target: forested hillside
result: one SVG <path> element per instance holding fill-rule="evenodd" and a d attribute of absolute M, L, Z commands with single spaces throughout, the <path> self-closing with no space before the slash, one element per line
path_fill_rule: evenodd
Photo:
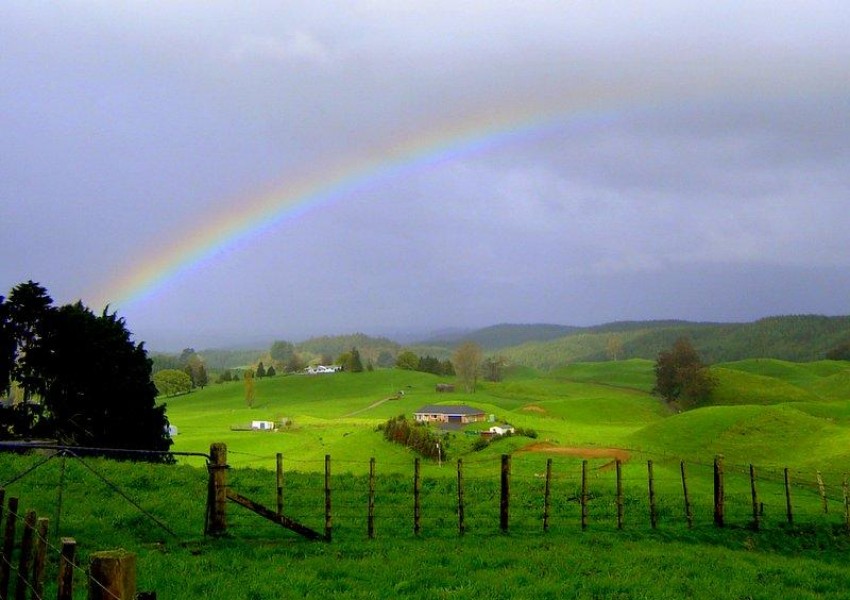
<path fill-rule="evenodd" d="M 734 361 L 750 358 L 773 358 L 792 361 L 811 361 L 825 358 L 828 352 L 850 341 L 850 316 L 832 317 L 812 315 L 794 315 L 765 318 L 752 323 L 733 324 L 691 323 L 678 321 L 613 323 L 597 327 L 583 328 L 555 340 L 527 343 L 495 350 L 512 362 L 546 370 L 574 362 L 587 362 L 617 359 L 639 358 L 654 359 L 661 350 L 669 347 L 681 336 L 690 338 L 703 359 L 709 363 Z"/>

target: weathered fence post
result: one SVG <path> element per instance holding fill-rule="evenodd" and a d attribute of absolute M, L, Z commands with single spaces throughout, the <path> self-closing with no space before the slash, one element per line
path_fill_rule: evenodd
<path fill-rule="evenodd" d="M 73 592 L 73 584 L 75 565 L 75 561 L 76 541 L 72 538 L 62 538 L 61 543 L 61 555 L 58 574 L 57 600 L 72 600 Z"/>
<path fill-rule="evenodd" d="M 204 534 L 213 535 L 221 535 L 227 532 L 226 506 L 227 502 L 227 446 L 223 443 L 213 443 L 210 447 L 210 460 L 208 465 L 209 479 L 206 532 Z"/>
<path fill-rule="evenodd" d="M 414 534 L 418 536 L 420 532 L 421 524 L 421 501 L 420 496 L 421 492 L 420 469 L 420 460 L 417 456 L 414 461 L 414 480 L 413 484 L 414 504 Z"/>
<path fill-rule="evenodd" d="M 714 522 L 717 527 L 724 527 L 725 521 L 725 502 L 724 479 L 724 470 L 723 455 L 717 455 L 714 460 Z"/>
<path fill-rule="evenodd" d="M 793 524 L 793 515 L 791 495 L 791 489 L 789 469 L 786 467 L 784 470 L 784 481 L 785 485 L 786 505 L 786 512 L 787 520 L 788 524 Z"/>
<path fill-rule="evenodd" d="M 18 507 L 19 500 L 15 497 L 10 497 L 8 501 L 8 507 L 6 513 L 6 522 L 5 535 L 2 550 L 2 554 L 0 554 L 0 599 L 7 600 L 10 578 L 10 570 L 16 532 Z"/>
<path fill-rule="evenodd" d="M 25 517 L 20 549 L 15 594 L 15 600 L 26 600 L 27 593 L 31 584 L 31 568 L 33 544 L 33 540 L 37 517 L 36 512 L 31 510 L 26 513 Z"/>
<path fill-rule="evenodd" d="M 45 566 L 46 562 L 47 542 L 49 530 L 49 520 L 46 518 L 39 518 L 37 524 L 37 529 L 36 544 L 33 568 L 33 597 L 38 598 L 43 598 L 44 578 Z"/>
<path fill-rule="evenodd" d="M 825 488 L 824 482 L 820 471 L 818 470 L 816 473 L 816 477 L 820 495 L 821 497 L 823 509 L 824 514 L 828 514 L 828 501 Z"/>
<path fill-rule="evenodd" d="M 136 555 L 124 550 L 117 550 L 92 553 L 90 560 L 88 600 L 134 600 L 136 593 Z"/>
<path fill-rule="evenodd" d="M 369 466 L 369 478 L 368 501 L 367 530 L 368 539 L 374 539 L 375 535 L 375 468 L 375 458 L 371 456 Z"/>
<path fill-rule="evenodd" d="M 544 532 L 548 530 L 549 526 L 550 512 L 551 480 L 552 472 L 552 459 L 548 458 L 546 464 L 544 492 L 543 523 Z"/>
<path fill-rule="evenodd" d="M 844 514 L 845 527 L 848 533 L 850 533 L 850 488 L 846 475 L 843 481 L 843 492 Z"/>
<path fill-rule="evenodd" d="M 464 494 L 463 474 L 462 469 L 463 461 L 459 458 L 457 462 L 457 491 L 458 513 L 458 531 L 459 535 L 463 536 L 465 532 L 465 517 Z"/>
<path fill-rule="evenodd" d="M 680 466 L 684 503 L 685 513 L 687 525 L 689 529 L 693 527 L 693 511 L 688 490 L 686 473 L 686 469 L 684 460 L 680 460 Z"/>
<path fill-rule="evenodd" d="M 657 527 L 657 518 L 655 494 L 654 484 L 653 463 L 652 459 L 647 461 L 648 475 L 648 484 L 650 516 L 650 520 L 651 528 L 654 529 Z"/>
<path fill-rule="evenodd" d="M 581 529 L 586 531 L 588 523 L 588 510 L 587 503 L 588 499 L 587 488 L 587 460 L 582 460 L 581 477 L 581 489 L 580 494 L 581 516 Z"/>
<path fill-rule="evenodd" d="M 500 506 L 500 528 L 502 532 L 507 532 L 509 528 L 509 515 L 510 493 L 510 470 L 511 462 L 510 455 L 504 454 L 501 458 L 501 483 Z"/>
<path fill-rule="evenodd" d="M 754 466 L 750 463 L 749 468 L 751 488 L 752 507 L 753 521 L 752 525 L 754 530 L 757 531 L 760 529 L 760 520 L 761 518 L 757 492 Z"/>
<path fill-rule="evenodd" d="M 325 520 L 324 537 L 326 541 L 332 541 L 332 508 L 331 485 L 331 459 L 330 455 L 325 455 L 324 498 L 325 496 Z"/>
<path fill-rule="evenodd" d="M 283 513 L 283 457 L 282 453 L 276 453 L 276 489 L 277 513 L 280 517 Z"/>
<path fill-rule="evenodd" d="M 616 498 L 617 520 L 617 529 L 623 529 L 624 523 L 624 503 L 622 479 L 622 464 L 620 459 L 615 459 L 616 481 Z"/>

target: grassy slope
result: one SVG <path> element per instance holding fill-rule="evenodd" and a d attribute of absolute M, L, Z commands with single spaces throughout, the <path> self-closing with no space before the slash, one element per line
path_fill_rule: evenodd
<path fill-rule="evenodd" d="M 239 491 L 273 506 L 273 453 L 285 453 L 288 512 L 321 527 L 321 472 L 324 453 L 333 455 L 337 513 L 335 541 L 329 545 L 301 541 L 241 510 L 232 509 L 233 538 L 205 541 L 201 536 L 206 473 L 198 459 L 188 459 L 189 466 L 128 468 L 122 463 L 95 462 L 95 467 L 176 531 L 179 544 L 83 469 L 69 462 L 60 534 L 78 536 L 82 557 L 94 550 L 122 546 L 140 553 L 140 588 L 158 590 L 160 597 L 251 598 L 327 597 L 480 598 L 632 598 L 844 597 L 850 578 L 846 566 L 847 538 L 823 531 L 788 535 L 777 528 L 783 519 L 781 486 L 773 480 L 759 482 L 772 530 L 755 535 L 739 526 L 719 532 L 710 527 L 711 457 L 723 452 L 729 465 L 730 522 L 747 523 L 749 488 L 738 467 L 752 462 L 773 479 L 779 467 L 790 464 L 800 482 L 794 493 L 804 520 L 818 519 L 817 493 L 802 483 L 816 468 L 824 471 L 833 505 L 828 523 L 840 522 L 840 478 L 850 458 L 850 414 L 846 363 L 790 364 L 750 361 L 722 365 L 727 395 L 736 398 L 770 397 L 778 403 L 714 406 L 672 416 L 650 393 L 652 362 L 626 361 L 615 363 L 574 365 L 545 377 L 527 369 L 513 370 L 506 382 L 482 384 L 477 394 L 436 394 L 432 375 L 397 371 L 312 377 L 280 377 L 258 381 L 255 408 L 244 407 L 242 383 L 221 385 L 169 400 L 169 417 L 180 429 L 175 450 L 206 451 L 212 440 L 229 443 L 232 482 Z M 495 533 L 499 454 L 514 452 L 531 441 L 521 437 L 503 440 L 478 453 L 465 453 L 470 443 L 460 435 L 452 443 L 467 468 L 470 534 L 461 540 L 452 533 L 454 468 L 424 464 L 426 532 L 417 540 L 409 532 L 411 453 L 384 441 L 374 427 L 386 418 L 436 402 L 474 404 L 514 424 L 539 430 L 538 442 L 597 447 L 626 446 L 637 450 L 625 467 L 627 531 L 613 532 L 613 476 L 604 457 L 591 460 L 591 530 L 582 534 L 577 527 L 576 493 L 581 458 L 556 454 L 514 453 L 515 528 L 509 538 Z M 59 464 L 56 460 L 6 489 L 43 514 L 54 515 Z M 364 475 L 369 456 L 376 456 L 381 477 L 398 473 L 395 492 L 379 484 L 378 540 L 366 543 L 362 530 Z M 540 516 L 540 473 L 547 457 L 555 459 L 554 526 L 548 537 L 535 532 Z M 677 458 L 690 460 L 690 487 L 696 498 L 698 528 L 687 533 L 682 523 Z M 655 458 L 662 527 L 657 533 L 647 529 L 644 457 Z M 286 433 L 230 432 L 230 425 L 283 417 L 295 420 Z M 0 455 L 0 481 L 7 481 L 38 458 Z M 406 395 L 370 408 L 401 389 Z M 799 402 L 780 402 L 783 389 Z"/>

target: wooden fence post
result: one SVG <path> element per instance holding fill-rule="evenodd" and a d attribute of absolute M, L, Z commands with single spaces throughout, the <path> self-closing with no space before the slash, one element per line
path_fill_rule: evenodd
<path fill-rule="evenodd" d="M 279 516 L 283 514 L 283 457 L 282 453 L 276 453 L 276 490 L 277 512 Z"/>
<path fill-rule="evenodd" d="M 818 470 L 816 473 L 816 477 L 820 495 L 821 497 L 823 509 L 824 514 L 828 514 L 828 501 L 825 488 L 824 482 L 820 471 Z"/>
<path fill-rule="evenodd" d="M 33 564 L 33 596 L 36 598 L 43 598 L 45 565 L 46 563 L 47 542 L 49 530 L 49 520 L 46 518 L 39 518 L 37 524 L 37 530 L 35 554 Z"/>
<path fill-rule="evenodd" d="M 580 494 L 581 516 L 581 529 L 586 530 L 588 525 L 587 488 L 587 460 L 582 460 L 581 477 L 581 489 Z"/>
<path fill-rule="evenodd" d="M 458 512 L 458 531 L 459 535 L 463 536 L 465 532 L 465 517 L 464 494 L 463 474 L 462 469 L 463 461 L 459 458 L 457 462 L 457 490 Z"/>
<path fill-rule="evenodd" d="M 657 527 L 657 517 L 655 495 L 654 484 L 653 463 L 652 459 L 647 461 L 648 475 L 648 488 L 649 494 L 650 516 L 650 523 L 653 530 Z"/>
<path fill-rule="evenodd" d="M 72 538 L 62 538 L 61 543 L 61 554 L 58 577 L 57 600 L 72 600 L 73 592 L 73 585 L 75 565 L 75 561 L 76 541 Z"/>
<path fill-rule="evenodd" d="M 693 526 L 693 511 L 688 490 L 686 473 L 686 469 L 684 460 L 680 460 L 680 467 L 684 502 L 685 514 L 687 525 L 690 530 Z"/>
<path fill-rule="evenodd" d="M 759 507 L 754 466 L 750 463 L 749 467 L 751 490 L 752 506 L 753 522 L 752 526 L 755 531 L 759 531 L 761 517 Z"/>
<path fill-rule="evenodd" d="M 544 532 L 549 530 L 550 506 L 552 467 L 552 459 L 548 458 L 546 463 L 546 467 L 544 491 L 543 523 Z"/>
<path fill-rule="evenodd" d="M 6 520 L 5 535 L 2 550 L 2 554 L 0 554 L 0 599 L 7 599 L 10 579 L 10 570 L 16 532 L 18 507 L 19 500 L 15 497 L 10 497 L 8 501 L 8 507 L 6 513 Z"/>
<path fill-rule="evenodd" d="M 367 530 L 368 539 L 374 539 L 375 535 L 375 481 L 375 458 L 371 456 L 369 466 L 369 478 L 368 501 Z"/>
<path fill-rule="evenodd" d="M 509 528 L 509 515 L 510 493 L 510 455 L 504 454 L 501 458 L 501 483 L 500 506 L 500 528 L 502 532 L 507 532 Z"/>
<path fill-rule="evenodd" d="M 420 496 L 421 492 L 420 469 L 420 460 L 417 456 L 414 461 L 414 480 L 413 484 L 414 504 L 414 533 L 417 537 L 420 533 L 421 525 L 421 500 Z"/>
<path fill-rule="evenodd" d="M 136 555 L 124 550 L 117 550 L 93 553 L 90 558 L 89 587 L 88 600 L 135 600 L 136 590 Z"/>
<path fill-rule="evenodd" d="M 624 503 L 622 479 L 622 463 L 620 459 L 615 459 L 616 481 L 616 498 L 617 520 L 617 529 L 623 529 L 624 523 Z"/>
<path fill-rule="evenodd" d="M 789 525 L 793 523 L 793 515 L 791 495 L 791 489 L 789 469 L 786 467 L 784 470 L 784 477 L 786 500 L 786 511 L 787 521 Z"/>
<path fill-rule="evenodd" d="M 27 592 L 30 588 L 32 571 L 31 570 L 34 534 L 37 518 L 36 512 L 31 510 L 26 513 L 25 517 L 20 549 L 15 594 L 15 600 L 26 600 Z"/>
<path fill-rule="evenodd" d="M 848 480 L 845 475 L 843 482 L 843 490 L 844 512 L 845 527 L 848 533 L 850 533 L 850 486 L 848 486 Z"/>
<path fill-rule="evenodd" d="M 331 459 L 330 455 L 325 455 L 324 498 L 325 496 L 325 520 L 324 537 L 326 541 L 332 541 L 332 507 L 331 484 Z"/>
<path fill-rule="evenodd" d="M 223 443 L 213 443 L 210 447 L 210 461 L 208 465 L 209 482 L 206 530 L 204 534 L 213 535 L 224 535 L 227 530 L 226 508 L 227 502 L 227 446 Z"/>
<path fill-rule="evenodd" d="M 714 522 L 717 527 L 724 527 L 725 521 L 725 501 L 724 478 L 724 467 L 722 455 L 717 455 L 714 460 Z"/>

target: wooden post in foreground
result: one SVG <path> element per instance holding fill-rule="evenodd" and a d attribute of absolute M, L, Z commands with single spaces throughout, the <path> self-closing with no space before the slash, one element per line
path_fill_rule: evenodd
<path fill-rule="evenodd" d="M 722 455 L 717 455 L 714 460 L 714 522 L 717 527 L 724 527 L 725 521 L 725 502 L 724 479 L 724 467 Z"/>
<path fill-rule="evenodd" d="M 843 482 L 843 491 L 844 513 L 845 530 L 850 534 L 850 486 L 848 486 L 848 480 L 845 475 Z"/>
<path fill-rule="evenodd" d="M 227 527 L 226 513 L 227 497 L 227 446 L 223 443 L 213 443 L 210 447 L 210 460 L 208 466 L 209 482 L 206 529 L 205 534 L 212 535 L 221 535 L 226 533 Z"/>
<path fill-rule="evenodd" d="M 511 462 L 510 455 L 504 454 L 501 458 L 501 482 L 500 505 L 500 528 L 502 532 L 507 532 L 509 528 L 509 515 L 510 493 L 510 468 Z"/>
<path fill-rule="evenodd" d="M 325 526 L 324 535 L 325 541 L 332 541 L 332 507 L 331 484 L 331 459 L 330 455 L 325 455 L 325 470 L 324 485 L 325 507 Z"/>
<path fill-rule="evenodd" d="M 689 529 L 693 527 L 693 511 L 688 490 L 686 472 L 685 464 L 684 460 L 680 460 L 680 465 L 683 493 L 685 513 L 687 525 Z"/>
<path fill-rule="evenodd" d="M 789 469 L 786 467 L 784 470 L 784 477 L 786 500 L 786 511 L 787 521 L 789 525 L 793 524 L 793 515 L 791 495 L 791 489 Z"/>
<path fill-rule="evenodd" d="M 15 596 L 15 600 L 26 600 L 27 594 L 32 584 L 31 577 L 32 571 L 31 567 L 34 537 L 35 529 L 37 518 L 36 512 L 31 510 L 26 513 L 24 520 L 24 525 L 20 549 Z"/>
<path fill-rule="evenodd" d="M 369 464 L 368 501 L 367 528 L 367 535 L 369 539 L 374 539 L 375 535 L 375 491 L 376 487 L 375 480 L 375 458 L 371 456 Z"/>
<path fill-rule="evenodd" d="M 47 541 L 49 529 L 49 520 L 46 518 L 39 518 L 37 523 L 35 552 L 33 562 L 33 594 L 35 598 L 43 598 L 45 563 L 46 563 Z"/>
<path fill-rule="evenodd" d="M 421 527 L 421 501 L 420 497 L 421 491 L 420 468 L 420 460 L 418 457 L 414 459 L 414 479 L 413 483 L 414 503 L 414 534 L 418 537 Z"/>
<path fill-rule="evenodd" d="M 752 507 L 753 521 L 752 525 L 754 530 L 757 531 L 760 529 L 760 523 L 761 517 L 759 507 L 754 466 L 751 463 L 749 467 L 751 488 Z"/>
<path fill-rule="evenodd" d="M 545 533 L 549 527 L 550 509 L 551 484 L 552 470 L 552 458 L 547 459 L 546 468 L 544 492 L 543 528 Z"/>
<path fill-rule="evenodd" d="M 465 532 L 465 513 L 464 494 L 463 473 L 462 469 L 463 461 L 459 458 L 457 462 L 457 494 L 458 508 L 457 506 L 458 514 L 458 531 L 459 535 L 463 536 Z"/>
<path fill-rule="evenodd" d="M 0 598 L 4 599 L 8 598 L 8 593 L 10 577 L 10 572 L 18 515 L 17 516 L 19 499 L 15 497 L 10 497 L 8 501 L 8 507 L 6 513 L 6 522 L 5 533 L 0 561 Z"/>
<path fill-rule="evenodd" d="M 116 550 L 93 553 L 90 558 L 89 587 L 88 600 L 135 600 L 136 592 L 136 555 L 124 550 Z"/>
<path fill-rule="evenodd" d="M 581 479 L 580 503 L 581 507 L 581 529 L 586 531 L 588 523 L 588 509 L 587 504 L 588 500 L 587 485 L 587 460 L 582 460 Z"/>
<path fill-rule="evenodd" d="M 650 519 L 651 528 L 656 530 L 657 524 L 657 516 L 654 484 L 653 463 L 652 459 L 647 461 L 648 475 L 648 487 L 649 497 Z"/>
<path fill-rule="evenodd" d="M 823 510 L 824 514 L 828 514 L 828 501 L 825 488 L 825 485 L 820 471 L 818 470 L 816 473 L 816 477 L 820 495 L 822 502 Z"/>
<path fill-rule="evenodd" d="M 75 563 L 76 541 L 72 538 L 62 538 L 61 556 L 60 560 L 58 577 L 57 600 L 72 600 Z"/>
<path fill-rule="evenodd" d="M 277 515 L 283 515 L 283 457 L 282 453 L 276 453 L 276 485 Z"/>
<path fill-rule="evenodd" d="M 620 459 L 615 459 L 616 481 L 616 497 L 617 519 L 617 529 L 623 529 L 624 523 L 624 503 L 622 479 L 622 463 Z"/>

